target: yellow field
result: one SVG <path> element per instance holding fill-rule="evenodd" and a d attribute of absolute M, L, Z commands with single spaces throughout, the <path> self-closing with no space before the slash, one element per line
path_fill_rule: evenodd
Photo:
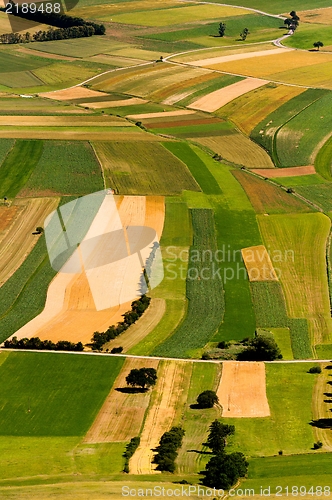
<path fill-rule="evenodd" d="M 116 15 L 112 15 L 112 21 L 115 22 L 129 24 L 137 24 L 145 26 L 166 26 L 174 24 L 178 24 L 211 19 L 217 19 L 243 15 L 248 14 L 248 10 L 216 5 L 207 5 L 189 6 L 159 10 L 145 11 L 141 11 L 136 13 L 132 13 Z M 107 16 L 103 16 L 102 19 L 107 20 Z"/>
<path fill-rule="evenodd" d="M 0 138 L 42 139 L 65 140 L 80 140 L 103 141 L 101 142 L 110 141 L 124 142 L 137 141 L 156 142 L 160 141 L 160 137 L 152 135 L 154 134 L 142 133 L 138 129 L 123 132 L 119 131 L 88 131 L 80 130 L 73 127 L 63 130 L 59 128 L 54 130 L 52 127 L 45 127 L 41 128 L 36 127 L 28 129 L 23 129 L 17 128 L 14 130 L 0 129 Z M 163 138 L 163 141 L 167 141 L 167 138 Z"/>
<path fill-rule="evenodd" d="M 330 25 L 332 22 L 332 7 L 328 7 L 326 8 L 322 8 L 316 9 L 297 12 L 297 15 L 301 18 L 301 22 L 310 23 L 314 23 L 325 24 Z"/>
<path fill-rule="evenodd" d="M 220 117 L 229 119 L 235 123 L 239 129 L 248 135 L 263 119 L 286 102 L 296 96 L 305 91 L 305 89 L 297 87 L 291 87 L 282 85 L 268 86 L 270 85 L 249 92 L 226 105 L 215 114 Z"/>
<path fill-rule="evenodd" d="M 241 250 L 242 256 L 248 273 L 249 281 L 278 281 L 278 278 L 269 255 L 266 249 L 263 245 L 258 245 L 260 246 L 249 247 Z"/>
<path fill-rule="evenodd" d="M 331 223 L 328 217 L 319 213 L 312 214 L 293 214 L 283 215 L 257 216 L 261 232 L 266 246 L 272 256 L 275 268 L 279 269 L 279 277 L 285 292 L 288 313 L 291 317 L 308 318 L 313 336 L 316 343 L 328 342 L 330 338 L 331 327 L 329 298 L 325 258 L 326 242 Z"/>
<path fill-rule="evenodd" d="M 257 52 L 257 44 L 247 44 L 244 46 L 236 46 L 233 48 L 213 48 L 198 50 L 194 52 L 180 55 L 170 58 L 170 60 L 180 62 L 185 62 L 189 63 L 201 59 L 211 58 L 223 56 L 242 54 L 253 52 Z M 259 50 L 271 50 L 275 46 L 270 43 L 265 44 L 259 44 Z"/>
<path fill-rule="evenodd" d="M 235 133 L 231 135 L 195 138 L 195 141 L 207 147 L 213 151 L 219 154 L 228 161 L 239 165 L 243 165 L 249 168 L 274 168 L 274 165 L 271 159 L 264 149 L 259 147 L 258 145 L 239 133 Z"/>
<path fill-rule="evenodd" d="M 316 52 L 296 51 L 287 51 L 283 53 L 272 56 L 263 56 L 259 58 L 259 65 L 256 58 L 251 58 L 217 64 L 213 64 L 207 67 L 212 69 L 259 78 L 267 77 L 272 80 L 280 81 L 284 81 L 288 83 L 296 83 L 306 85 L 320 84 L 328 87 L 328 74 L 330 77 L 330 86 L 332 86 L 331 82 L 332 62 L 332 54 Z"/>

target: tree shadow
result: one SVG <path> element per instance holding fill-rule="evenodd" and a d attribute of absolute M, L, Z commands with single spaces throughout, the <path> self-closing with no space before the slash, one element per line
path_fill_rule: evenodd
<path fill-rule="evenodd" d="M 328 397 L 332 398 L 332 393 L 328 392 L 324 392 L 324 395 Z"/>
<path fill-rule="evenodd" d="M 324 368 L 327 370 L 332 370 L 332 365 L 329 365 Z"/>
<path fill-rule="evenodd" d="M 203 409 L 203 407 L 196 403 L 195 404 L 191 404 L 190 407 L 191 409 L 198 410 Z"/>
<path fill-rule="evenodd" d="M 187 450 L 188 454 L 190 452 L 198 453 L 197 454 L 207 455 L 211 455 L 214 453 L 211 451 L 206 451 L 191 449 L 192 450 Z"/>
<path fill-rule="evenodd" d="M 321 419 L 313 420 L 308 424 L 310 425 L 318 428 L 325 429 L 332 429 L 332 418 L 319 418 Z"/>
<path fill-rule="evenodd" d="M 325 399 L 324 402 L 326 403 L 330 403 L 331 404 L 332 403 L 332 399 Z"/>
<path fill-rule="evenodd" d="M 115 390 L 122 393 L 132 394 L 141 393 L 146 393 L 148 390 L 148 388 L 129 387 L 123 387 L 119 388 L 116 388 Z"/>

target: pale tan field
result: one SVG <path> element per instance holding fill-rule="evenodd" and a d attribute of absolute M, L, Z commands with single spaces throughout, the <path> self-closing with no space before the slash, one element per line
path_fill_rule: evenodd
<path fill-rule="evenodd" d="M 127 388 L 126 377 L 132 369 L 137 369 L 145 367 L 157 369 L 159 361 L 151 358 L 151 360 L 141 359 L 127 358 L 124 365 L 102 407 L 84 439 L 84 443 L 92 443 L 113 442 L 130 441 L 131 438 L 140 434 L 141 427 L 143 423 L 145 412 L 149 405 L 151 394 L 151 390 L 144 393 L 131 393 L 121 392 L 116 389 Z"/>
<path fill-rule="evenodd" d="M 246 248 L 241 250 L 242 256 L 248 273 L 249 281 L 255 282 L 256 281 L 278 281 L 278 278 L 269 255 L 264 245 L 255 246 Z"/>
<path fill-rule="evenodd" d="M 141 265 L 135 254 L 119 261 L 93 268 L 78 274 L 67 272 L 59 272 L 50 285 L 48 291 L 45 307 L 41 314 L 17 331 L 15 335 L 20 338 L 34 336 L 55 341 L 66 339 L 75 342 L 89 343 L 94 331 L 105 331 L 111 324 L 115 324 L 123 320 L 122 315 L 130 309 L 132 300 L 138 296 L 138 280 L 137 267 L 141 273 Z M 96 234 L 103 234 L 128 225 L 149 226 L 154 228 L 157 234 L 161 234 L 164 220 L 164 197 L 152 197 L 146 202 L 145 197 L 127 197 L 116 198 L 118 212 L 108 218 L 110 201 L 106 198 L 84 239 L 92 238 Z M 94 250 L 102 257 L 102 248 L 98 246 Z"/>
<path fill-rule="evenodd" d="M 263 56 L 272 56 L 290 51 L 295 49 L 279 48 L 272 48 L 272 45 L 271 48 L 267 53 L 267 50 L 263 50 L 246 53 L 239 53 L 203 59 L 198 60 L 193 63 L 196 66 L 207 66 L 234 61 L 246 59 L 250 58 L 255 57 L 255 58 Z"/>
<path fill-rule="evenodd" d="M 166 310 L 166 300 L 159 298 L 153 298 L 150 303 L 149 307 L 134 325 L 130 326 L 128 330 L 121 334 L 120 338 L 112 340 L 106 344 L 104 346 L 103 350 L 109 349 L 110 350 L 116 347 L 123 346 L 123 352 L 126 353 L 133 347 L 146 337 L 160 322 Z"/>
<path fill-rule="evenodd" d="M 187 362 L 171 361 L 167 360 L 162 362 L 160 366 L 157 383 L 155 387 L 155 397 L 146 417 L 141 435 L 140 445 L 133 456 L 130 461 L 130 473 L 135 474 L 147 474 L 156 473 L 155 465 L 151 463 L 154 454 L 152 450 L 157 446 L 163 433 L 169 430 L 172 426 L 177 410 L 179 410 L 179 399 L 185 385 L 185 380 L 189 379 L 188 375 L 185 370 Z"/>
<path fill-rule="evenodd" d="M 270 416 L 270 411 L 266 393 L 265 364 L 261 362 L 225 362 L 223 365 L 221 381 L 217 391 L 219 402 L 223 408 L 222 418 L 233 417 L 248 417 L 253 418 Z"/>
<path fill-rule="evenodd" d="M 2 207 L 0 214 L 5 217 L 1 227 L 0 238 L 0 285 L 2 285 L 20 266 L 32 249 L 38 240 L 38 236 L 32 234 L 35 230 L 37 226 L 42 226 L 47 215 L 53 211 L 57 206 L 59 202 L 59 198 L 41 198 L 37 199 L 16 199 L 14 203 L 10 208 Z M 6 215 L 6 211 L 11 216 Z"/>
<path fill-rule="evenodd" d="M 237 82 L 224 88 L 218 90 L 204 96 L 200 98 L 189 106 L 190 108 L 199 110 L 207 112 L 213 112 L 240 96 L 244 94 L 260 87 L 268 83 L 267 81 L 258 79 L 245 79 L 245 80 Z"/>
<path fill-rule="evenodd" d="M 77 86 L 78 87 L 73 87 L 66 89 L 56 91 L 39 93 L 39 96 L 44 97 L 51 99 L 58 100 L 68 100 L 86 98 L 96 97 L 109 96 L 106 93 L 98 91 L 91 90 L 86 88 Z"/>
<path fill-rule="evenodd" d="M 4 129 L 0 130 L 0 138 L 33 139 L 71 140 L 90 140 L 95 142 L 100 141 L 113 141 L 124 142 L 137 141 L 156 142 L 160 141 L 160 137 L 152 134 L 145 133 L 136 128 L 126 131 L 125 133 L 120 131 L 106 131 L 102 130 L 97 132 L 93 131 L 82 131 L 77 127 L 76 131 L 74 127 L 62 130 L 60 129 L 55 130 L 45 127 L 41 128 L 35 127 L 28 129 L 23 129 L 17 128 L 14 130 L 10 130 Z M 168 141 L 168 138 L 163 138 L 163 141 Z"/>
<path fill-rule="evenodd" d="M 330 406 L 323 400 L 329 400 L 330 398 L 323 394 L 328 390 L 328 384 L 330 380 L 329 376 L 331 371 L 325 368 L 330 365 L 323 363 L 320 365 L 322 369 L 322 373 L 317 376 L 316 382 L 313 393 L 312 404 L 312 408 L 313 420 L 324 419 L 331 419 L 331 413 Z M 314 426 L 313 428 L 315 436 L 315 440 L 323 442 L 324 446 L 323 451 L 332 451 L 332 434 L 330 429 L 328 428 L 325 429 Z"/>
<path fill-rule="evenodd" d="M 98 116 L 47 116 L 47 120 L 44 116 L 14 116 L 6 115 L 4 116 L 0 116 L 0 127 L 5 126 L 40 127 L 44 127 L 45 125 L 48 127 L 54 126 L 55 127 L 103 127 L 107 126 L 112 127 L 112 126 L 119 127 L 117 126 L 131 127 L 134 125 L 119 117 L 107 116 L 100 117 Z"/>
<path fill-rule="evenodd" d="M 332 7 L 329 7 L 325 8 L 321 8 L 310 10 L 308 10 L 297 12 L 302 22 L 309 23 L 314 23 L 325 24 L 330 25 L 332 21 Z"/>
<path fill-rule="evenodd" d="M 314 166 L 301 166 L 299 167 L 295 167 L 281 168 L 272 170 L 270 169 L 252 169 L 252 171 L 262 176 L 269 178 L 276 178 L 289 177 L 316 174 Z"/>
<path fill-rule="evenodd" d="M 95 102 L 83 103 L 79 105 L 81 106 L 88 107 L 92 109 L 99 109 L 106 108 L 119 107 L 135 105 L 142 104 L 144 104 L 148 101 L 137 97 L 138 98 L 134 97 L 133 98 L 114 101 Z"/>
<path fill-rule="evenodd" d="M 185 110 L 177 110 L 179 111 L 174 111 L 150 113 L 137 114 L 131 115 L 127 115 L 127 118 L 136 119 L 140 119 L 159 118 L 176 116 L 180 116 L 189 115 L 195 114 L 195 111 Z"/>

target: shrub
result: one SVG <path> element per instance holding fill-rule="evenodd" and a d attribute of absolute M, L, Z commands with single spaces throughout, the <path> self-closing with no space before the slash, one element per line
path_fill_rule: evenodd
<path fill-rule="evenodd" d="M 314 447 L 315 450 L 322 448 L 323 444 L 321 441 L 316 441 L 318 442 L 315 442 L 313 447 Z"/>
<path fill-rule="evenodd" d="M 318 373 L 318 374 L 322 372 L 321 367 L 319 366 L 315 366 L 311 367 L 308 371 L 308 373 L 314 374 Z"/>

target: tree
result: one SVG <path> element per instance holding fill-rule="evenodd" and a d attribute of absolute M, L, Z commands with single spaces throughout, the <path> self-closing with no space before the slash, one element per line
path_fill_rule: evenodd
<path fill-rule="evenodd" d="M 278 346 L 274 339 L 270 337 L 262 335 L 257 335 L 253 339 L 249 340 L 247 348 L 243 351 L 238 354 L 237 359 L 240 361 L 272 361 L 276 359 L 282 359 L 282 355 Z"/>
<path fill-rule="evenodd" d="M 245 41 L 248 35 L 249 34 L 250 34 L 249 30 L 248 28 L 244 28 L 242 32 L 240 33 L 240 37 L 242 41 Z"/>
<path fill-rule="evenodd" d="M 219 36 L 222 37 L 223 37 L 225 33 L 226 28 L 226 24 L 222 22 L 220 22 L 219 25 L 219 30 L 218 28 Z"/>
<path fill-rule="evenodd" d="M 324 46 L 323 42 L 319 41 L 316 42 L 314 42 L 313 45 L 319 52 L 320 47 L 323 47 Z"/>
<path fill-rule="evenodd" d="M 211 408 L 216 404 L 219 402 L 218 396 L 217 395 L 214 391 L 210 390 L 206 390 L 201 393 L 197 398 L 197 404 L 198 404 L 200 408 Z"/>
<path fill-rule="evenodd" d="M 226 436 L 234 434 L 236 428 L 232 425 L 224 424 L 217 420 L 214 420 L 208 429 L 210 430 L 208 438 L 206 444 L 212 451 L 215 454 L 222 453 L 226 445 Z"/>
<path fill-rule="evenodd" d="M 149 387 L 155 385 L 157 378 L 157 371 L 153 368 L 142 368 L 140 369 L 132 369 L 126 379 L 127 384 L 134 387 L 135 386 L 142 387 L 140 388 L 145 389 L 145 387 Z"/>
<path fill-rule="evenodd" d="M 203 474 L 205 476 L 202 482 L 205 486 L 212 487 L 219 489 L 230 489 L 237 481 L 239 477 L 243 477 L 247 474 L 248 464 L 244 455 L 238 451 L 232 454 L 220 453 L 210 459 Z"/>

